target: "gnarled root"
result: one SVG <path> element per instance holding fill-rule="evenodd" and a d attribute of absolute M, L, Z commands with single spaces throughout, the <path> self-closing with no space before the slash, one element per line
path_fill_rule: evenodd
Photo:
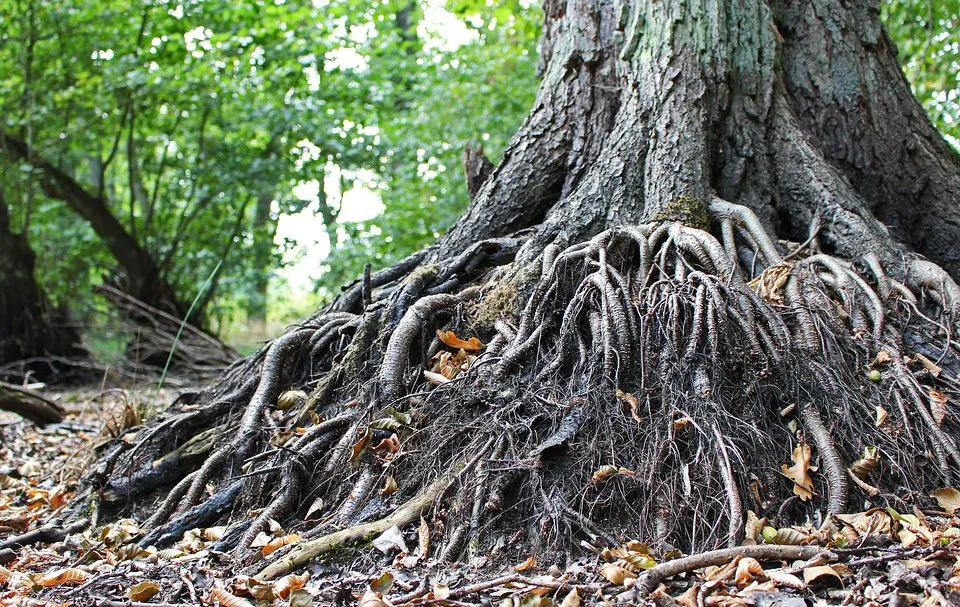
<path fill-rule="evenodd" d="M 183 446 L 203 431 L 219 437 L 201 461 L 189 460 L 161 479 L 169 495 L 146 526 L 167 531 L 212 499 L 234 490 L 231 536 L 241 557 L 271 519 L 310 538 L 262 571 L 274 576 L 340 545 L 424 517 L 444 532 L 442 557 L 454 560 L 504 543 L 519 530 L 530 542 L 544 530 L 541 563 L 562 559 L 579 545 L 577 535 L 608 544 L 634 538 L 694 550 L 737 543 L 747 510 L 772 518 L 794 487 L 788 478 L 770 473 L 791 460 L 791 444 L 808 439 L 820 463 L 813 500 L 799 514 L 814 517 L 843 511 L 848 501 L 848 468 L 869 445 L 883 455 L 876 499 L 945 484 L 960 471 L 958 412 L 951 405 L 931 410 L 931 390 L 957 393 L 960 346 L 952 337 L 960 288 L 933 264 L 913 260 L 905 268 L 885 267 L 876 255 L 857 262 L 799 248 L 785 256 L 751 211 L 716 199 L 709 206 L 718 235 L 673 222 L 609 229 L 582 243 L 547 245 L 536 264 L 512 263 L 523 237 L 493 239 L 426 266 L 426 255 L 366 276 L 334 304 L 239 367 L 194 409 L 171 412 L 146 431 L 133 449 L 114 454 L 113 487 Z M 436 339 L 437 329 L 493 342 L 485 354 L 465 341 L 463 352 Z M 311 393 L 293 409 L 278 408 L 278 395 L 289 388 Z M 440 360 L 458 360 L 440 379 L 423 374 Z M 503 301 L 496 318 L 489 318 L 494 282 Z M 308 524 L 301 515 L 314 499 L 321 504 Z M 780 411 L 793 411 L 800 421 L 792 424 Z M 260 508 L 251 523 L 245 512 Z"/>

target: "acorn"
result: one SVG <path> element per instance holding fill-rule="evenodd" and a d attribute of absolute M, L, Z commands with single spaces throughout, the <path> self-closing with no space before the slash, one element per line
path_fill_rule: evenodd
<path fill-rule="evenodd" d="M 306 402 L 308 396 L 304 391 L 298 390 L 289 390 L 281 393 L 277 402 L 277 410 L 287 410 Z"/>
<path fill-rule="evenodd" d="M 880 371 L 876 369 L 874 369 L 869 372 L 868 377 L 871 381 L 876 383 L 881 381 L 882 375 Z"/>

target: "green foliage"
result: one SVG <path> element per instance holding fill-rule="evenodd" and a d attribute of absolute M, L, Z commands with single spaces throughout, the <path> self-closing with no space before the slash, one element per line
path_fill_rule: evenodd
<path fill-rule="evenodd" d="M 891 38 L 897 46 L 899 57 L 905 73 L 919 101 L 927 111 L 933 123 L 956 148 L 960 151 L 960 0 L 887 0 L 883 5 L 884 21 Z"/>
<path fill-rule="evenodd" d="M 266 279 L 271 278 L 270 313 L 292 317 L 319 300 L 289 301 L 282 294 L 290 290 L 276 272 L 306 254 L 303 241 L 273 242 L 279 218 L 306 209 L 324 220 L 314 239 L 330 241 L 331 255 L 321 262 L 317 285 L 321 300 L 335 295 L 340 285 L 356 278 L 368 260 L 381 267 L 415 251 L 449 228 L 468 203 L 460 155 L 467 141 L 481 143 L 495 162 L 534 101 L 541 9 L 525 0 L 385 0 L 377 3 L 334 0 L 213 3 L 199 0 L 126 2 L 116 0 L 36 2 L 0 0 L 0 127 L 31 143 L 37 154 L 63 169 L 87 190 L 106 199 L 113 213 L 162 266 L 166 277 L 187 298 L 218 263 L 224 263 L 207 316 L 219 327 L 264 309 Z M 29 162 L 14 165 L 0 149 L 0 185 L 12 205 L 15 228 L 28 232 L 38 256 L 38 278 L 56 302 L 92 312 L 102 308 L 91 289 L 117 266 L 92 229 L 58 201 L 44 196 Z M 935 124 L 955 145 L 960 141 L 960 16 L 960 0 L 890 0 L 883 5 L 887 27 L 901 54 L 905 72 Z M 355 222 L 343 194 L 355 187 L 367 188 L 381 198 L 384 212 Z M 294 188 L 315 181 L 326 184 L 314 200 L 300 200 Z"/>
<path fill-rule="evenodd" d="M 369 258 L 381 265 L 412 252 L 449 226 L 467 202 L 459 156 L 467 139 L 485 140 L 489 150 L 498 153 L 527 110 L 533 95 L 538 12 L 520 7 L 457 6 L 466 23 L 446 15 L 461 39 L 455 44 L 433 25 L 439 4 L 402 1 L 356 3 L 347 1 L 210 3 L 197 0 L 132 3 L 113 0 L 36 3 L 0 0 L 0 112 L 5 130 L 28 142 L 36 155 L 57 165 L 89 192 L 106 199 L 113 214 L 156 260 L 184 299 L 221 260 L 224 267 L 207 317 L 225 321 L 238 309 L 262 309 L 266 279 L 282 266 L 298 243 L 273 244 L 278 219 L 308 207 L 321 216 L 334 248 L 320 290 L 329 294 L 334 285 L 355 277 Z M 55 301 L 90 310 L 98 307 L 91 288 L 117 266 L 92 229 L 58 201 L 45 197 L 29 162 L 16 165 L 0 150 L 0 184 L 12 205 L 15 227 L 28 233 L 38 256 L 38 277 Z M 299 200 L 294 186 L 340 173 L 355 176 L 384 196 L 385 213 L 363 224 L 339 221 L 340 199 Z"/>

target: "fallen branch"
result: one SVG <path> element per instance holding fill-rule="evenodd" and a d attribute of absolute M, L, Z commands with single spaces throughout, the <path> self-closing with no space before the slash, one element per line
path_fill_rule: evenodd
<path fill-rule="evenodd" d="M 308 562 L 312 559 L 345 544 L 374 537 L 394 526 L 402 527 L 419 519 L 422 513 L 430 507 L 434 499 L 446 486 L 450 481 L 450 476 L 444 475 L 435 481 L 425 490 L 401 506 L 391 515 L 373 522 L 358 525 L 300 544 L 289 553 L 276 562 L 271 564 L 258 573 L 255 577 L 261 580 L 269 580 Z"/>
<path fill-rule="evenodd" d="M 635 586 L 636 598 L 645 597 L 665 580 L 676 575 L 705 567 L 722 565 L 739 556 L 754 558 L 758 560 L 787 560 L 810 559 L 820 555 L 830 555 L 828 551 L 818 547 L 807 546 L 759 545 L 720 549 L 697 554 L 665 562 L 648 570 L 639 577 Z"/>
<path fill-rule="evenodd" d="M 55 403 L 30 390 L 6 383 L 0 381 L 0 409 L 10 411 L 19 415 L 42 427 L 47 424 L 61 422 L 64 416 L 63 410 Z"/>
<path fill-rule="evenodd" d="M 17 536 L 12 536 L 0 542 L 0 550 L 7 548 L 16 548 L 23 547 L 38 543 L 45 543 L 49 544 L 63 541 L 67 536 L 82 531 L 88 527 L 91 522 L 87 519 L 82 519 L 64 528 L 58 524 L 50 524 Z"/>

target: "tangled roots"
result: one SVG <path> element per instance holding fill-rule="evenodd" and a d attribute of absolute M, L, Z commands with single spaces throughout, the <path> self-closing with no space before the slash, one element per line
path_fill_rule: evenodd
<path fill-rule="evenodd" d="M 903 496 L 956 480 L 960 466 L 957 411 L 957 325 L 960 288 L 938 266 L 918 260 L 891 274 L 874 255 L 852 262 L 803 246 L 786 253 L 748 209 L 715 199 L 709 209 L 720 237 L 677 223 L 621 227 L 568 247 L 559 242 L 545 248 L 535 268 L 513 263 L 524 236 L 482 241 L 456 257 L 425 266 L 425 252 L 381 272 L 366 275 L 334 304 L 239 365 L 196 403 L 179 402 L 132 446 L 120 444 L 104 456 L 97 478 L 108 507 L 161 488 L 167 496 L 148 522 L 151 542 L 164 542 L 185 525 L 211 524 L 231 508 L 230 528 L 218 545 L 249 564 L 261 557 L 249 545 L 275 519 L 309 539 L 395 514 L 406 501 L 403 520 L 431 512 L 437 555 L 450 561 L 502 549 L 518 528 L 545 553 L 561 558 L 579 545 L 593 549 L 631 537 L 693 551 L 741 542 L 748 510 L 767 518 L 820 520 L 851 505 L 898 504 Z M 780 473 L 805 449 L 810 449 L 819 472 L 809 470 L 812 486 Z M 475 343 L 438 337 L 440 329 L 490 342 L 483 353 Z M 856 463 L 874 447 L 880 468 Z"/>

